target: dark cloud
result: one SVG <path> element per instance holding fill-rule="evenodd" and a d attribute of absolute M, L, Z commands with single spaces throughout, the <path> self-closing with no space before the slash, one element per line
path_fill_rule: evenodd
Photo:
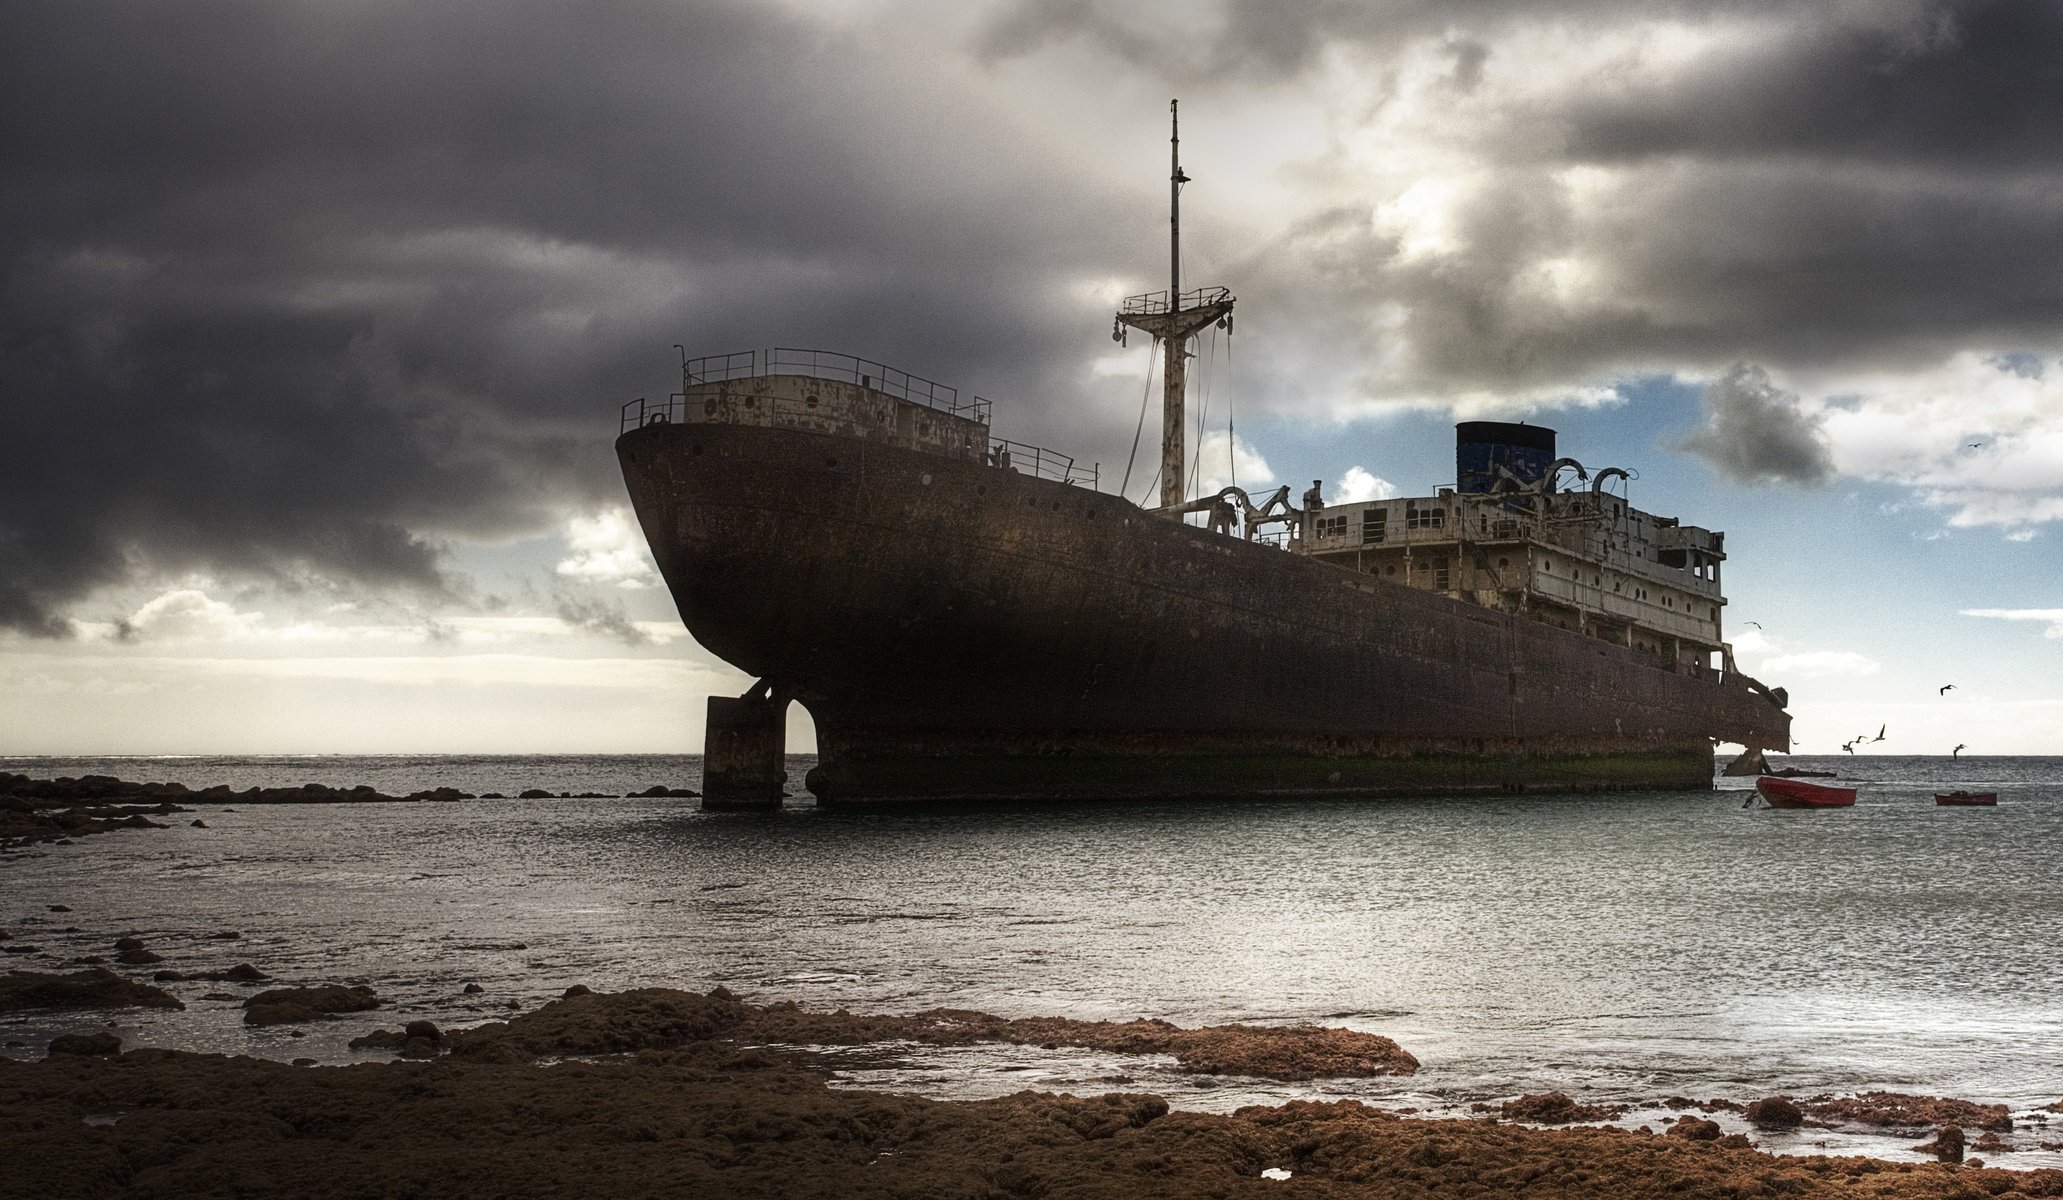
<path fill-rule="evenodd" d="M 1571 154 L 1600 160 L 1687 154 L 1715 158 L 1809 155 L 1823 162 L 1947 163 L 2022 169 L 2063 161 L 2055 131 L 2063 121 L 2063 8 L 2049 0 L 1938 0 L 1889 5 L 1789 23 L 1786 36 L 1756 39 L 1702 56 L 1685 70 L 1586 93 L 1568 107 Z"/>
<path fill-rule="evenodd" d="M 1166 9 L 1119 0 L 1013 0 L 985 21 L 974 45 L 978 53 L 997 58 L 1025 55 L 1059 44 L 1085 43 L 1119 58 L 1135 69 L 1190 87 L 1226 81 L 1278 83 L 1314 69 L 1327 49 L 1358 47 L 1383 55 L 1418 38 L 1453 39 L 1457 53 L 1455 78 L 1465 91 L 1487 47 L 1467 37 L 1455 38 L 1457 29 L 1496 34 L 1515 26 L 1550 26 L 1560 23 L 1689 20 L 1794 8 L 1787 0 L 1650 0 L 1635 12 L 1619 0 L 1472 0 L 1464 6 L 1449 0 L 1297 0 L 1224 0 L 1214 5 L 1179 5 L 1180 20 L 1168 21 Z"/>
<path fill-rule="evenodd" d="M 407 597 L 405 604 L 474 603 L 446 565 L 450 545 L 544 534 L 622 493 L 608 446 L 621 400 L 665 393 L 674 342 L 701 353 L 785 344 L 848 350 L 996 398 L 999 431 L 1114 461 L 1129 443 L 1138 383 L 1118 378 L 1086 405 L 1082 369 L 1108 319 L 1086 282 L 1154 270 L 1163 233 L 1152 165 L 1121 195 L 1067 140 L 1027 132 L 1068 109 L 1027 116 L 1001 108 L 974 61 L 1088 42 L 1209 107 L 1322 78 L 1332 50 L 1349 50 L 1369 94 L 1325 98 L 1342 136 L 1438 136 L 1441 157 L 1476 156 L 1447 218 L 1453 249 L 1413 254 L 1376 217 L 1409 181 L 1357 179 L 1330 154 L 1299 167 L 1314 183 L 1309 209 L 1225 238 L 1247 257 L 1190 268 L 1241 293 L 1239 403 L 1295 413 L 1343 391 L 1374 399 L 1556 394 L 1625 377 L 1754 361 L 1773 368 L 1930 363 L 1957 349 L 2053 351 L 2063 316 L 2063 173 L 2047 135 L 2063 116 L 2063 33 L 2046 0 L 1899 0 L 1871 6 L 1689 0 L 1640 7 L 1590 0 L 1228 2 L 1168 25 L 1113 0 L 1028 0 L 999 6 L 967 58 L 935 43 L 853 32 L 746 0 L 187 1 L 19 0 L 0 8 L 0 511 L 0 627 L 59 636 L 80 600 L 110 586 L 199 571 L 238 581 Z M 1666 68 L 1632 56 L 1614 72 L 1535 71 L 1530 52 L 1661 20 L 1725 25 L 1730 35 Z M 1422 51 L 1437 68 L 1438 129 L 1382 125 L 1408 74 L 1390 68 Z M 1599 166 L 1618 186 L 1588 194 L 1569 180 Z M 1552 263 L 1580 266 L 1573 292 L 1555 291 Z"/>
<path fill-rule="evenodd" d="M 1223 274 L 1239 285 L 1252 376 L 1279 412 L 1307 404 L 1309 373 L 1333 366 L 1364 399 L 1574 395 L 1582 388 L 1653 373 L 1716 371 L 1743 357 L 1780 370 L 1892 370 L 1936 363 L 1962 349 L 2056 348 L 2063 332 L 2063 139 L 2063 7 L 2048 0 L 1901 0 L 1868 6 L 1674 2 L 1632 10 L 1591 1 L 1265 5 L 1233 0 L 1196 12 L 1173 34 L 1120 4 L 1022 0 L 989 27 L 981 48 L 1000 55 L 1076 40 L 1202 89 L 1322 79 L 1320 49 L 1352 47 L 1378 111 L 1402 96 L 1396 64 L 1423 53 L 1452 61 L 1448 93 L 1414 98 L 1436 117 L 1363 117 L 1379 137 L 1437 136 L 1439 152 L 1469 151 L 1475 161 L 1444 213 L 1451 249 L 1413 254 L 1386 228 L 1381 212 L 1412 179 L 1370 180 L 1324 160 L 1309 165 L 1326 201 Z M 1588 35 L 1616 57 L 1581 71 L 1552 56 Z M 1671 21 L 1690 31 L 1660 55 L 1638 33 Z M 1551 276 L 1565 264 L 1575 271 L 1566 291 Z M 1359 185 L 1372 192 L 1362 204 L 1342 199 Z"/>
<path fill-rule="evenodd" d="M 553 598 L 557 617 L 569 626 L 632 646 L 644 645 L 651 640 L 630 618 L 622 604 L 562 591 Z"/>
<path fill-rule="evenodd" d="M 765 6 L 652 0 L 420 4 L 197 0 L 177 5 L 27 0 L 0 9 L 0 440 L 12 460 L 0 480 L 0 627 L 61 635 L 67 607 L 95 589 L 142 576 L 190 570 L 449 595 L 439 549 L 450 539 L 511 537 L 557 527 L 565 510 L 621 495 L 609 444 L 616 403 L 665 389 L 672 342 L 706 352 L 780 343 L 848 348 L 973 388 L 1040 378 L 1047 347 L 1085 317 L 1050 299 L 1088 261 L 1083 215 L 1096 193 L 1019 143 L 1005 119 L 960 95 L 913 52 L 803 26 Z"/>
<path fill-rule="evenodd" d="M 1797 397 L 1774 386 L 1761 367 L 1738 364 L 1707 388 L 1703 397 L 1706 425 L 1678 442 L 1677 448 L 1697 455 L 1728 478 L 1747 484 L 1775 483 L 1816 486 L 1829 482 L 1835 474 L 1826 436 L 1819 422 L 1799 409 Z"/>

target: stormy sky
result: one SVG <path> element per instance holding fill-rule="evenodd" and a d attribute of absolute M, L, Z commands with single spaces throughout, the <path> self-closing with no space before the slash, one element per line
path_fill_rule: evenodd
<path fill-rule="evenodd" d="M 1993 591 L 1906 601 L 1879 625 L 1955 624 L 1982 650 L 2056 655 L 2063 598 L 2045 591 L 2063 499 L 2063 8 L 2048 0 L 1601 3 L 1590 0 L 1130 3 L 1071 0 L 416 2 L 15 0 L 0 11 L 0 718 L 25 731 L 10 749 L 297 748 L 285 726 L 241 742 L 260 714 L 363 709 L 351 748 L 463 723 L 448 748 L 521 748 L 555 730 L 554 748 L 692 748 L 698 695 L 738 683 L 683 636 L 636 543 L 609 448 L 617 404 L 669 390 L 675 355 L 793 344 L 858 352 L 996 399 L 998 432 L 1121 465 L 1137 418 L 1146 351 L 1107 340 L 1113 301 L 1164 284 L 1166 100 L 1183 98 L 1189 278 L 1239 292 L 1237 345 L 1211 346 L 1205 376 L 1240 419 L 1197 474 L 1322 476 L 1361 495 L 1447 483 L 1435 432 L 1454 417 L 1511 416 L 1583 429 L 1598 452 L 1678 483 L 1655 507 L 1837 562 L 1987 578 Z M 1896 670 L 1808 597 L 1785 635 L 1742 643 L 1782 669 L 1825 671 L 1827 720 Z M 2063 717 L 2029 676 L 1998 694 L 1987 721 L 2063 739 Z M 569 698 L 599 687 L 640 715 L 627 742 L 565 721 Z M 165 714 L 182 688 L 228 716 L 198 730 Z M 1758 585 L 1745 569 L 1728 581 L 1738 610 Z"/>

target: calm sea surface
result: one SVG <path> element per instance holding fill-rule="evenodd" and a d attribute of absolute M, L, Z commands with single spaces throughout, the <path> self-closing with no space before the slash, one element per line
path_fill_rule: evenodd
<path fill-rule="evenodd" d="M 815 810 L 798 783 L 811 759 L 790 762 L 797 798 L 779 815 L 700 814 L 692 800 L 511 801 L 339 806 L 193 805 L 209 827 L 119 832 L 0 857 L 0 928 L 42 951 L 0 965 L 52 968 L 135 932 L 180 970 L 252 961 L 280 980 L 370 982 L 390 1003 L 384 1011 L 313 1028 L 305 1038 L 240 1025 L 236 985 L 176 984 L 187 1012 L 120 1016 L 133 1043 L 343 1060 L 349 1036 L 419 1014 L 458 1025 L 553 998 L 568 985 L 729 987 L 748 998 L 891 1012 L 945 1005 L 1018 1015 L 1343 1024 L 1392 1036 L 1424 1061 L 1416 1078 L 1298 1085 L 1190 1079 L 1159 1063 L 1081 1051 L 872 1049 L 848 1053 L 845 1082 L 961 1097 L 1038 1087 L 1082 1092 L 1151 1087 L 1190 1107 L 1219 1109 L 1295 1096 L 1349 1096 L 1440 1111 L 1552 1087 L 1591 1099 L 1732 1098 L 1889 1088 L 2036 1107 L 2063 1098 L 2063 758 L 1845 758 L 1788 760 L 1838 771 L 1863 793 L 1850 811 L 1743 810 L 1744 781 L 1721 780 L 1718 793 L 1349 802 L 1153 803 L 828 812 Z M 246 786 L 369 783 L 391 793 L 450 784 L 469 791 L 612 791 L 700 784 L 697 757 L 581 757 L 0 759 L 0 769 Z M 17 1018 L 0 1029 L 23 1057 L 69 1025 Z M 1936 809 L 1933 791 L 1976 786 L 2001 793 L 1997 809 Z M 2063 1155 L 2033 1153 L 2001 1165 L 2054 1165 Z"/>

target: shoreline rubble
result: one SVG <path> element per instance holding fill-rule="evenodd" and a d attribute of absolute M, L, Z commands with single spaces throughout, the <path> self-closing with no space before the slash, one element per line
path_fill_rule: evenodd
<path fill-rule="evenodd" d="M 0 1154 L 18 1185 L 39 1196 L 296 1194 L 318 1199 L 383 1195 L 781 1196 L 1206 1197 L 1223 1200 L 1277 1195 L 1283 1179 L 1316 1196 L 1398 1198 L 1429 1195 L 1786 1196 L 1818 1200 L 2063 1196 L 2063 1170 L 2010 1171 L 1949 1162 L 1896 1163 L 1861 1157 L 1777 1157 L 1694 1116 L 1669 1133 L 1580 1125 L 1545 1130 L 1499 1117 L 1418 1119 L 1350 1100 L 1302 1100 L 1217 1114 L 1178 1110 L 1150 1092 L 1076 1096 L 1027 1091 L 988 1100 L 948 1101 L 834 1087 L 821 1055 L 764 1037 L 804 1032 L 830 1043 L 931 1029 L 949 1045 L 997 1032 L 1078 1036 L 1098 1044 L 1167 1044 L 1166 1022 L 1018 1022 L 977 1014 L 860 1017 L 745 1004 L 726 992 L 640 991 L 578 994 L 507 1021 L 452 1032 L 420 1020 L 366 1042 L 399 1051 L 401 1059 L 325 1067 L 159 1049 L 109 1050 L 105 1038 L 32 1063 L 0 1058 Z M 1300 1063 L 1295 1046 L 1276 1046 L 1285 1063 Z"/>
<path fill-rule="evenodd" d="M 699 791 L 660 784 L 622 793 L 552 791 L 535 787 L 508 794 L 496 790 L 477 794 L 446 786 L 393 795 L 367 784 L 339 787 L 315 782 L 289 787 L 250 787 L 239 791 L 222 784 L 196 789 L 177 782 L 137 782 L 97 774 L 40 779 L 17 773 L 0 772 L 0 850 L 42 843 L 70 844 L 73 838 L 121 829 L 168 828 L 167 824 L 149 819 L 195 812 L 185 804 L 230 803 L 264 805 L 455 802 L 488 799 L 616 799 L 699 798 Z M 211 829 L 202 819 L 187 822 L 192 828 Z"/>

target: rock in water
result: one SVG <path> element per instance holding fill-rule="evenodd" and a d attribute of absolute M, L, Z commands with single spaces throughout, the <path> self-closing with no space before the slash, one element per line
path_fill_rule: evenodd
<path fill-rule="evenodd" d="M 182 1009 L 186 1006 L 170 994 L 156 987 L 131 981 L 104 968 L 97 967 L 69 974 L 53 974 L 33 972 L 9 972 L 0 976 L 0 1013 L 29 1009 L 93 1009 L 143 1006 Z"/>
<path fill-rule="evenodd" d="M 1506 1118 L 1539 1124 L 1554 1125 L 1609 1120 L 1623 1113 L 1623 1108 L 1582 1105 L 1559 1091 L 1540 1095 L 1526 1095 L 1502 1105 L 1501 1112 Z"/>
<path fill-rule="evenodd" d="M 68 1034 L 54 1038 L 49 1045 L 48 1052 L 50 1056 L 65 1055 L 88 1056 L 112 1055 L 121 1053 L 122 1039 L 113 1033 L 100 1032 L 91 1034 Z"/>
<path fill-rule="evenodd" d="M 1786 1130 L 1801 1127 L 1803 1120 L 1803 1114 L 1798 1105 L 1785 1096 L 1774 1096 L 1750 1103 L 1743 1111 L 1743 1115 L 1758 1128 L 1768 1130 Z"/>
<path fill-rule="evenodd" d="M 1942 1162 L 1960 1162 L 1964 1160 L 1965 1136 L 1961 1127 L 1951 1125 L 1942 1129 L 1933 1141 L 1914 1147 L 1915 1150 L 1933 1154 Z"/>
<path fill-rule="evenodd" d="M 244 1002 L 246 1024 L 255 1026 L 303 1023 L 334 1014 L 369 1010 L 380 1006 L 381 1001 L 371 988 L 362 986 L 324 985 L 319 987 L 275 989 L 256 994 Z"/>
<path fill-rule="evenodd" d="M 1695 1117 L 1685 1117 L 1669 1129 L 1667 1136 L 1685 1138 L 1697 1141 L 1717 1141 L 1722 1135 L 1721 1127 L 1713 1121 Z"/>

